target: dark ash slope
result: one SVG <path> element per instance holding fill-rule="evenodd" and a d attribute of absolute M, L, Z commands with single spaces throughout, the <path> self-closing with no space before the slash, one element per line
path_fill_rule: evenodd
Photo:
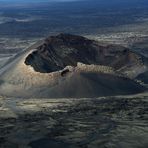
<path fill-rule="evenodd" d="M 135 82 L 126 78 L 118 77 L 112 75 L 97 73 L 82 73 L 78 74 L 75 74 L 69 78 L 66 79 L 62 81 L 57 85 L 47 89 L 47 88 L 40 91 L 37 96 L 43 97 L 60 98 L 86 98 L 91 97 L 89 98 L 95 97 L 106 96 L 119 95 L 123 95 L 134 94 L 142 92 L 146 90 L 146 89 Z"/>

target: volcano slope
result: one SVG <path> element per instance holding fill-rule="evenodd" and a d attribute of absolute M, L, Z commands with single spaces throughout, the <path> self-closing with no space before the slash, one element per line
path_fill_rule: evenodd
<path fill-rule="evenodd" d="M 25 50 L 9 60 L 0 70 L 0 94 L 5 96 L 22 97 L 39 97 L 56 98 L 75 97 L 79 98 L 88 97 L 96 97 L 103 96 L 133 94 L 142 92 L 147 89 L 139 83 L 136 82 L 135 79 L 139 75 L 147 71 L 147 59 L 142 56 L 137 54 L 133 52 L 129 49 L 118 45 L 99 45 L 99 43 L 95 41 L 79 36 L 67 34 L 60 34 L 58 35 L 49 37 L 43 41 L 37 43 L 31 47 Z"/>

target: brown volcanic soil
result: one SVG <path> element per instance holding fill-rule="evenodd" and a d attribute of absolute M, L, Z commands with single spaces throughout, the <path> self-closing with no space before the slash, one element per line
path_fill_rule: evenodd
<path fill-rule="evenodd" d="M 110 66 L 116 69 L 117 70 L 127 67 L 128 68 L 133 69 L 133 67 L 137 67 L 141 68 L 144 64 L 144 62 L 143 57 L 135 53 L 124 47 L 117 45 L 113 45 L 101 46 L 96 42 L 83 37 L 74 35 L 66 34 L 61 34 L 56 36 L 52 36 L 46 39 L 43 44 L 38 47 L 37 50 L 28 55 L 28 56 L 25 61 L 26 65 L 30 65 L 37 71 L 43 73 L 47 73 L 60 70 L 64 68 L 68 65 L 75 66 L 76 66 L 78 61 L 79 62 L 86 64 L 90 64 L 101 65 Z"/>

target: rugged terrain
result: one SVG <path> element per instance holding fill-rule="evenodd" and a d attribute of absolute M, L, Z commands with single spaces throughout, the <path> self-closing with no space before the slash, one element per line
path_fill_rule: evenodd
<path fill-rule="evenodd" d="M 0 148 L 49 148 L 85 148 L 83 147 L 92 148 L 120 148 L 118 147 L 127 148 L 146 148 L 148 145 L 148 126 L 147 128 L 148 122 L 148 96 L 145 92 L 145 94 L 134 95 L 128 96 L 104 97 L 97 98 L 77 99 L 47 99 L 43 98 L 37 99 L 29 98 L 31 99 L 11 98 L 0 98 Z"/>

